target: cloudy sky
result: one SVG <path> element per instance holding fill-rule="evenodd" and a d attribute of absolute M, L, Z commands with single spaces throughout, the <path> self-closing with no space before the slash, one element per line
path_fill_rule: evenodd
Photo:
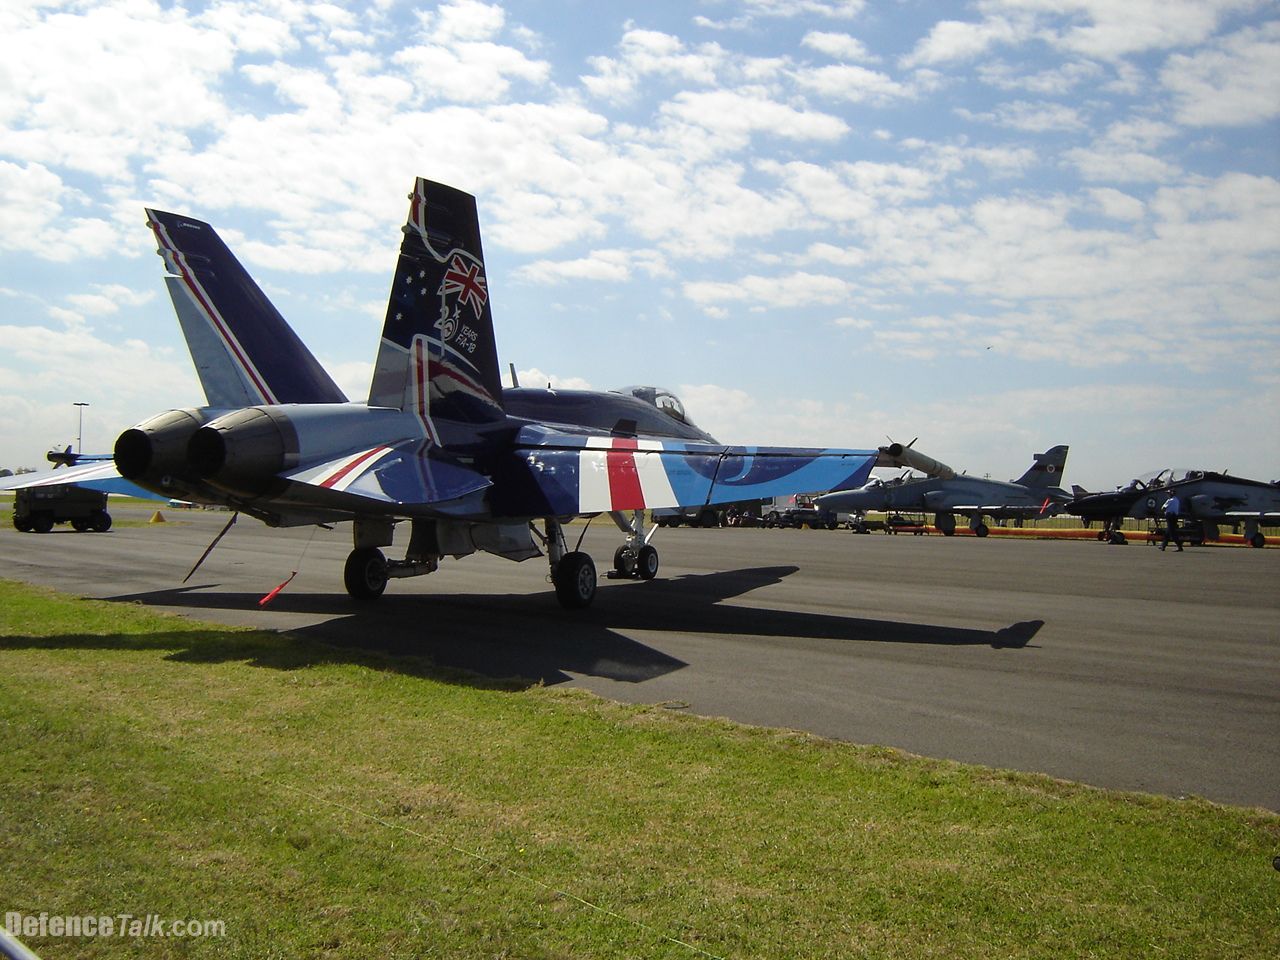
<path fill-rule="evenodd" d="M 1280 478 L 1280 6 L 1257 0 L 652 0 L 643 4 L 588 0 L 408 2 L 0 0 L 0 467 L 37 466 L 48 447 L 76 440 L 78 400 L 85 402 L 84 449 L 109 450 L 118 431 L 160 410 L 203 402 L 163 285 L 143 205 L 212 221 L 353 400 L 365 397 L 409 190 L 416 174 L 455 185 L 478 196 L 502 367 L 512 361 L 530 382 L 602 388 L 649 382 L 675 388 L 699 424 L 728 442 L 874 447 L 891 434 L 958 468 L 1003 479 L 1022 473 L 1033 451 L 1070 443 L 1066 480 L 1098 489 L 1164 465 L 1222 469 L 1267 480 Z"/>

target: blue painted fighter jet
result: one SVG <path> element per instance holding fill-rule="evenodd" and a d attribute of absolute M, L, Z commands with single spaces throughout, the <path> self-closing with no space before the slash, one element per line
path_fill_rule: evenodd
<path fill-rule="evenodd" d="M 604 392 L 502 388 L 475 199 L 459 190 L 419 178 L 412 193 L 368 402 L 349 403 L 207 223 L 150 209 L 147 213 L 169 272 L 167 283 L 210 406 L 162 413 L 120 434 L 113 459 L 121 477 L 168 497 L 230 507 L 276 527 L 352 521 L 354 543 L 345 568 L 345 588 L 358 601 L 380 597 L 390 579 L 432 573 L 444 559 L 483 551 L 517 561 L 545 555 L 558 599 L 569 609 L 589 606 L 597 590 L 597 573 L 590 555 L 568 546 L 563 525 L 573 518 L 608 514 L 625 536 L 613 559 L 614 575 L 650 580 L 660 564 L 644 523 L 645 509 L 701 506 L 822 489 L 846 489 L 866 482 L 877 451 L 725 446 L 691 423 L 677 397 L 653 387 Z M 385 558 L 398 524 L 410 525 L 404 559 Z"/>

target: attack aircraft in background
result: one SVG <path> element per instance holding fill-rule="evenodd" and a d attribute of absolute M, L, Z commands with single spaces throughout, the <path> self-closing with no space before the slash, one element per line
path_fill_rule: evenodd
<path fill-rule="evenodd" d="M 906 476 L 889 480 L 874 479 L 860 488 L 828 493 L 816 499 L 818 507 L 840 512 L 863 512 L 868 511 L 934 513 L 934 525 L 946 536 L 954 535 L 957 515 L 968 517 L 970 529 L 979 537 L 987 536 L 989 529 L 982 518 L 1025 519 L 1052 515 L 1072 497 L 1059 487 L 1069 448 L 1061 444 L 1035 456 L 1032 466 L 1017 480 L 1003 482 L 958 474 L 950 467 L 913 449 L 911 444 L 892 443 L 879 449 L 878 466 L 904 466 L 925 473 L 924 477 Z"/>
<path fill-rule="evenodd" d="M 876 451 L 726 446 L 692 423 L 677 397 L 653 387 L 607 392 L 502 388 L 475 199 L 459 190 L 419 178 L 415 183 L 367 403 L 349 403 L 207 223 L 150 209 L 147 213 L 170 275 L 166 280 L 210 406 L 164 412 L 120 434 L 113 460 L 120 476 L 167 497 L 230 507 L 276 527 L 353 521 L 353 546 L 343 573 L 348 592 L 360 601 L 380 597 L 390 579 L 429 574 L 445 559 L 484 551 L 515 561 L 546 555 L 557 597 L 565 607 L 586 607 L 597 592 L 594 560 L 566 540 L 566 522 L 607 513 L 625 536 L 613 559 L 614 574 L 642 579 L 655 577 L 660 560 L 644 524 L 644 509 L 697 506 L 862 485 L 876 460 Z M 404 559 L 387 559 L 383 553 L 404 521 L 410 528 Z"/>
<path fill-rule="evenodd" d="M 1076 496 L 1063 509 L 1087 522 L 1099 521 L 1104 525 L 1097 539 L 1123 545 L 1127 540 L 1119 527 L 1126 518 L 1162 520 L 1164 504 L 1172 494 L 1177 493 L 1181 507 L 1180 517 L 1200 525 L 1202 539 L 1209 542 L 1219 539 L 1221 525 L 1229 525 L 1236 531 L 1243 525 L 1245 540 L 1252 546 L 1260 548 L 1266 544 L 1260 526 L 1280 523 L 1280 481 L 1270 483 L 1231 476 L 1216 472 L 1168 468 L 1136 478 L 1124 487 L 1108 493 L 1091 493 L 1077 489 Z"/>

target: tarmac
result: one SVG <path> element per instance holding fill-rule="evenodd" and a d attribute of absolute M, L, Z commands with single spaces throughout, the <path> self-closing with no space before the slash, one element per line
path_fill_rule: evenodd
<path fill-rule="evenodd" d="M 540 558 L 519 564 L 484 555 L 449 561 L 429 577 L 393 581 L 377 604 L 357 607 L 342 589 L 342 565 L 350 546 L 350 528 L 274 530 L 242 517 L 187 585 L 180 582 L 229 515 L 161 508 L 167 523 L 145 523 L 155 508 L 112 506 L 117 525 L 110 533 L 19 534 L 6 524 L 0 531 L 0 576 L 92 597 L 145 604 L 201 619 L 296 633 L 334 646 L 418 655 L 481 675 L 581 687 L 610 698 L 901 749 L 928 756 L 1041 773 L 1095 785 L 1280 810 L 1280 550 L 1214 546 L 1164 552 L 1145 544 L 1113 546 L 1089 540 L 1034 540 L 761 529 L 661 529 L 653 541 L 662 559 L 658 578 L 645 583 L 603 577 L 621 536 L 605 517 L 587 526 L 582 548 L 592 553 L 602 576 L 595 604 L 586 611 L 565 611 L 556 602 Z M 266 608 L 257 601 L 297 570 L 297 575 Z"/>

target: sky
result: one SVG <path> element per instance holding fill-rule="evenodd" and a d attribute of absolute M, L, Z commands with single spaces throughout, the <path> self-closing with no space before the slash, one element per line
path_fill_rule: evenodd
<path fill-rule="evenodd" d="M 160 411 L 204 402 L 165 290 L 144 205 L 210 221 L 351 398 L 365 399 L 413 177 L 444 181 L 478 197 L 501 368 L 514 362 L 523 383 L 602 389 L 649 383 L 674 389 L 695 421 L 724 442 L 871 448 L 895 438 L 970 474 L 1015 478 L 1048 446 L 1071 445 L 1064 481 L 1103 490 L 1161 466 L 1209 469 L 1280 480 L 1280 4 L 1255 0 L 651 0 L 643 4 L 584 0 L 298 1 L 0 0 L 0 468 L 41 466 L 46 449 L 76 443 L 81 412 L 85 452 L 109 451 L 118 432 Z"/>

